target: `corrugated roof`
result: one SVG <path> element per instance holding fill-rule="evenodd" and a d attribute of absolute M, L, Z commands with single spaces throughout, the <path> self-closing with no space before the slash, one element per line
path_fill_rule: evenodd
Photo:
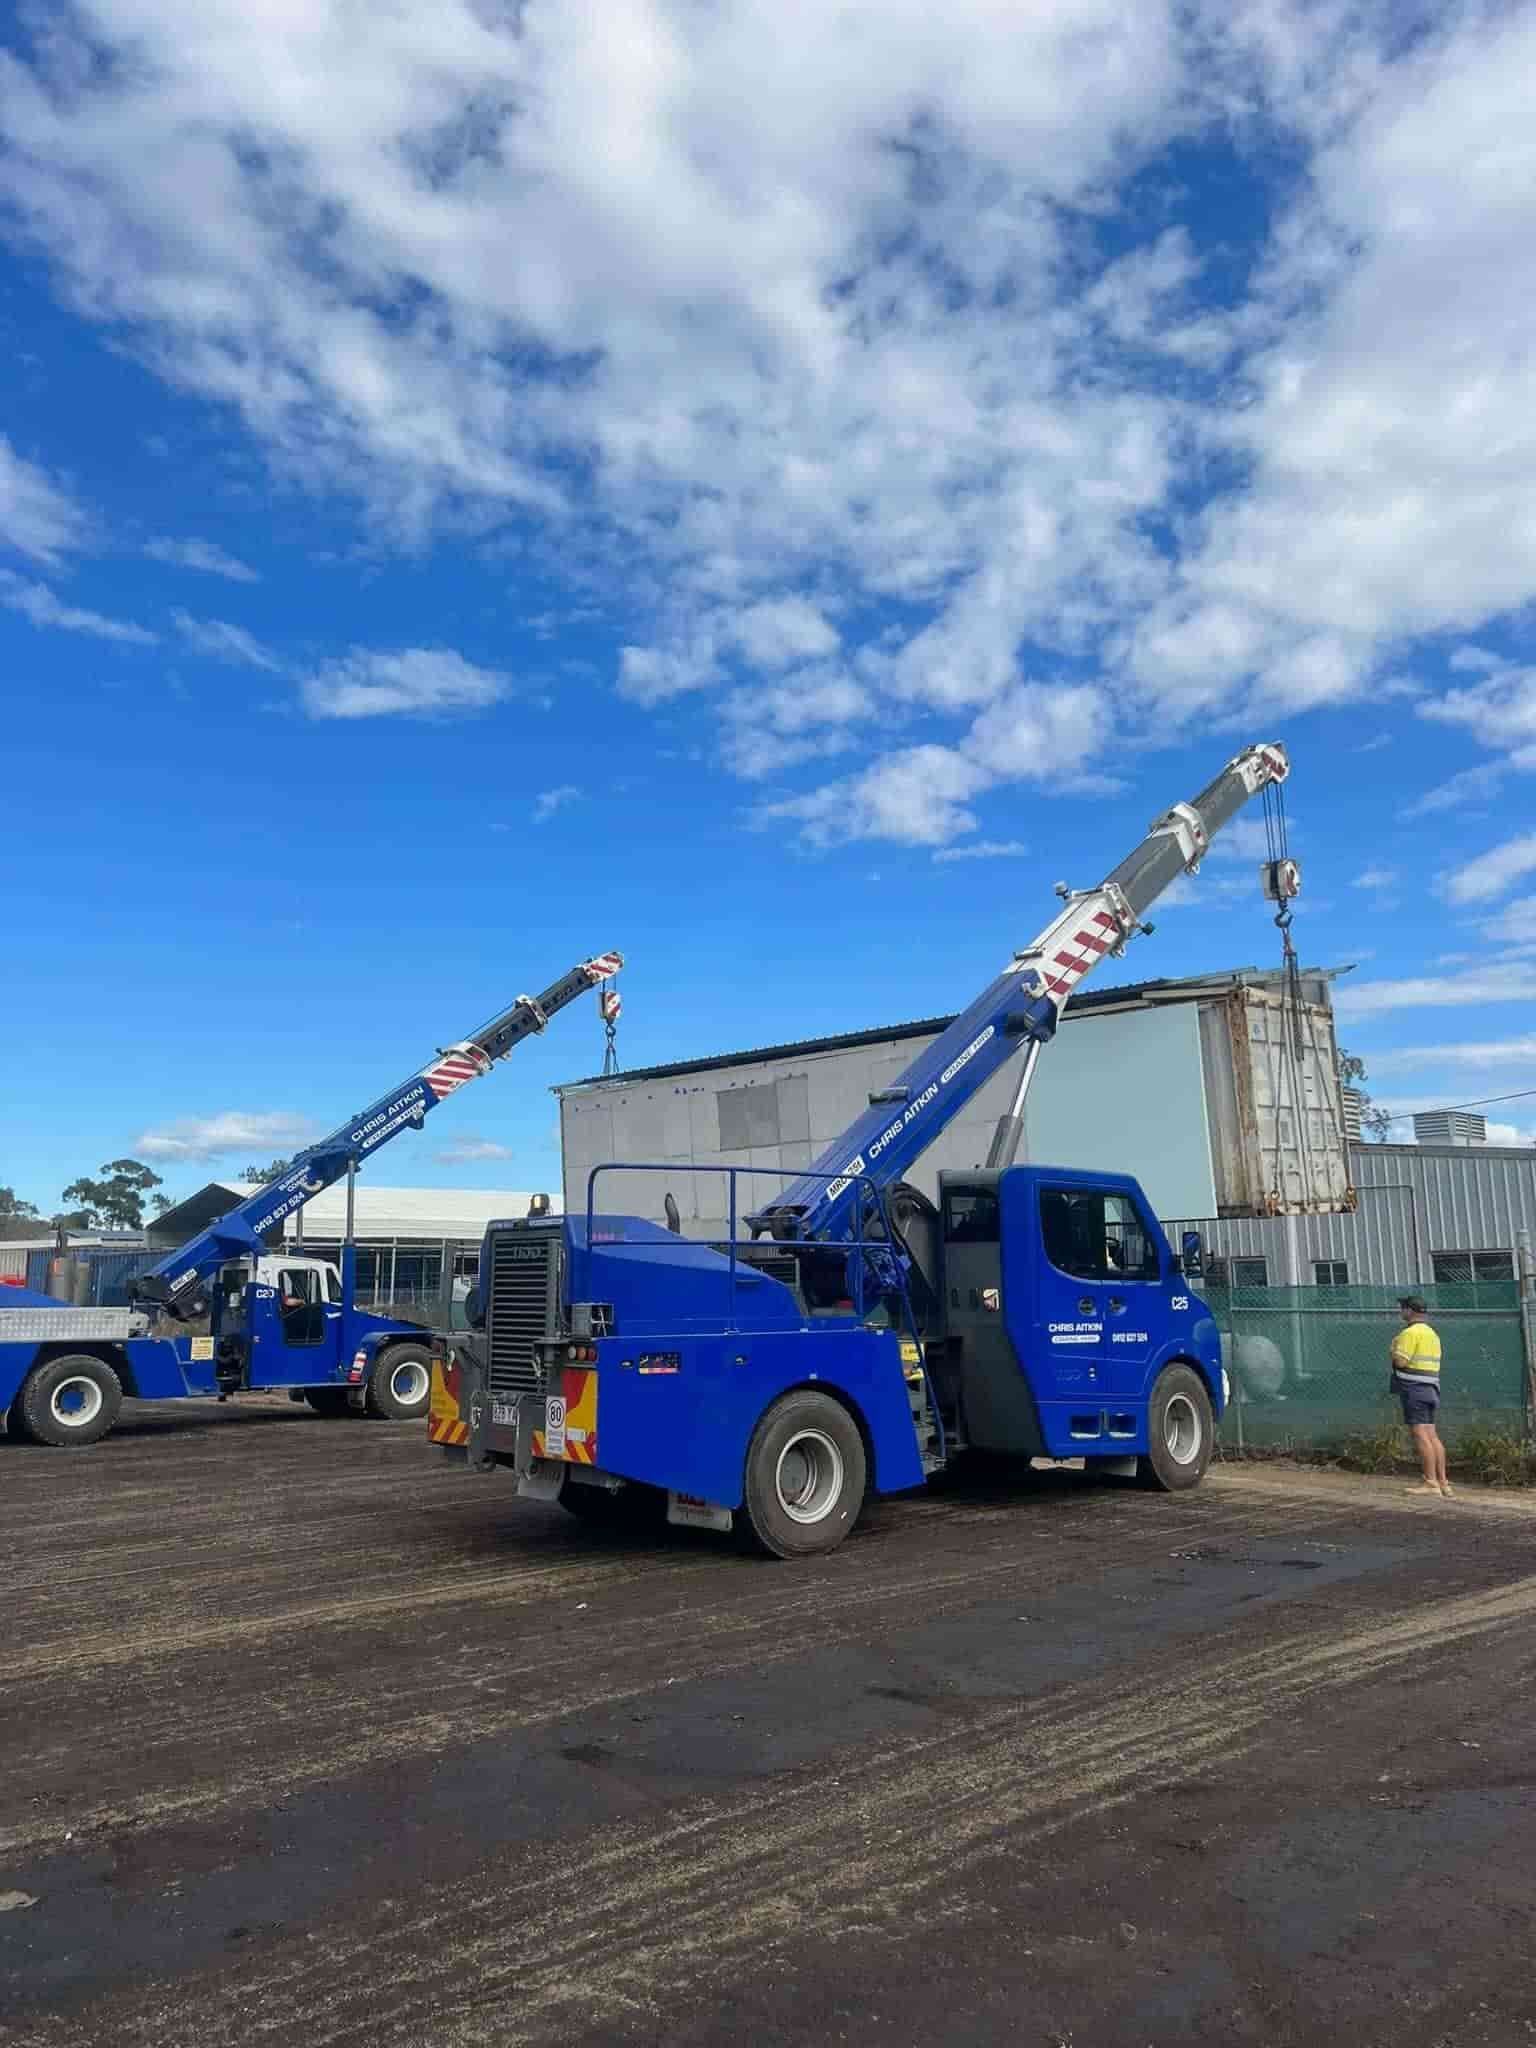
<path fill-rule="evenodd" d="M 359 1178 L 355 1191 L 354 1226 L 357 1237 L 414 1239 L 479 1238 L 490 1221 L 527 1214 L 530 1191 L 403 1188 L 370 1185 Z M 346 1190 L 342 1181 L 306 1202 L 303 1213 L 305 1238 L 321 1239 L 340 1234 L 345 1222 Z M 559 1211 L 558 1190 L 551 1192 L 551 1211 Z M 291 1236 L 294 1218 L 288 1219 L 287 1230 Z"/>
<path fill-rule="evenodd" d="M 836 1035 L 741 1050 L 662 1065 L 623 1070 L 605 1084 L 601 1075 L 553 1086 L 556 1095 L 598 1085 L 622 1085 L 713 1070 L 741 1063 L 761 1063 L 776 1059 L 809 1056 L 857 1048 L 861 1046 L 934 1036 L 948 1028 L 957 1013 Z M 1201 990 L 1215 990 L 1241 980 L 1265 981 L 1275 978 L 1270 971 L 1249 967 L 1192 977 L 1159 979 L 1097 988 L 1070 996 L 1065 1007 L 1066 1014 L 1079 1014 L 1140 1001 L 1151 1003 L 1162 995 L 1177 993 L 1191 1000 Z M 1331 970 L 1306 970 L 1314 974 Z"/>

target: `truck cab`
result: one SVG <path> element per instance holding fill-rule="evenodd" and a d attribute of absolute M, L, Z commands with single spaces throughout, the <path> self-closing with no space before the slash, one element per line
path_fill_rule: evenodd
<path fill-rule="evenodd" d="M 1167 1461 L 1173 1485 L 1199 1478 L 1210 1455 L 1210 1432 L 1185 1390 L 1168 1417 L 1154 1393 L 1164 1375 L 1178 1366 L 1194 1376 L 1216 1422 L 1227 1395 L 1217 1327 L 1131 1176 L 1076 1169 L 1028 1166 L 941 1174 L 935 1312 L 926 1348 L 939 1399 L 970 1448 L 1043 1457 Z"/>

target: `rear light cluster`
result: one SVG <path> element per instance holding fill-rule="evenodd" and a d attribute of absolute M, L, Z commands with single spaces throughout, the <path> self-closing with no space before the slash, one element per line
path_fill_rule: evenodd
<path fill-rule="evenodd" d="M 550 1362 L 568 1364 L 596 1363 L 598 1356 L 597 1348 L 593 1344 L 581 1342 L 571 1342 L 545 1347 L 544 1354 Z"/>

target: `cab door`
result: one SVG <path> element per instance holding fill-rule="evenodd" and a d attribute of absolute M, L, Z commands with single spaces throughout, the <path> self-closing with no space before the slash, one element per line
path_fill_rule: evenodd
<path fill-rule="evenodd" d="M 1057 1362 L 1056 1375 L 1061 1391 L 1080 1389 L 1086 1406 L 1096 1403 L 1102 1411 L 1101 1433 L 1119 1437 L 1134 1434 L 1134 1424 L 1122 1405 L 1141 1398 L 1158 1332 L 1163 1280 L 1161 1238 L 1128 1189 L 1082 1183 L 1046 1183 L 1039 1188 L 1042 1258 L 1040 1288 L 1044 1345 Z"/>
<path fill-rule="evenodd" d="M 275 1288 L 258 1290 L 267 1300 L 268 1313 L 262 1320 L 260 1342 L 253 1345 L 249 1384 L 282 1386 L 326 1381 L 333 1377 L 339 1350 L 340 1307 L 327 1301 L 324 1275 L 317 1266 L 279 1266 Z"/>

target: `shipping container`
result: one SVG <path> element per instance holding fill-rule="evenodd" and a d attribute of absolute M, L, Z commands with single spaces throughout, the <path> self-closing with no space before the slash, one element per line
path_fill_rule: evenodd
<path fill-rule="evenodd" d="M 1201 1052 L 1218 1218 L 1340 1213 L 1354 1207 L 1338 1057 L 1330 1006 L 1290 999 L 1276 986 L 1244 982 L 1199 1005 Z"/>

